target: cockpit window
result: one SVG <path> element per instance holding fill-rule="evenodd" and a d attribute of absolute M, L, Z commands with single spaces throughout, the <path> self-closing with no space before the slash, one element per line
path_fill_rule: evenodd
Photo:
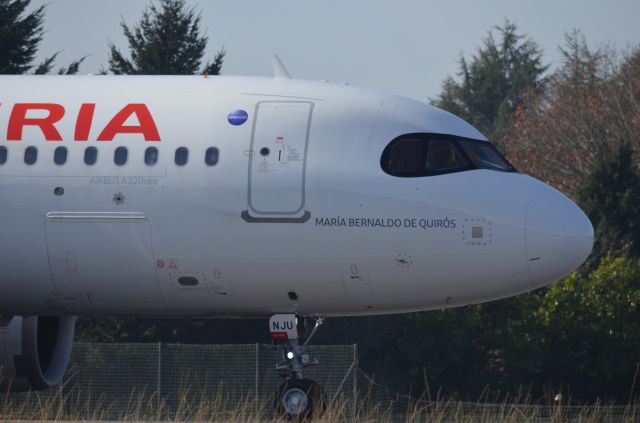
<path fill-rule="evenodd" d="M 476 167 L 480 168 L 507 171 L 514 171 L 513 167 L 491 143 L 463 140 L 459 140 L 458 142 L 460 146 Z"/>
<path fill-rule="evenodd" d="M 381 167 L 388 174 L 401 177 L 416 177 L 442 174 L 474 169 L 487 169 L 511 172 L 515 170 L 493 145 L 489 142 L 438 134 L 407 134 L 394 139 L 384 150 L 381 159 Z"/>
<path fill-rule="evenodd" d="M 425 167 L 425 170 L 432 172 L 449 172 L 458 169 L 468 167 L 469 163 L 465 157 L 463 157 L 453 140 L 443 139 L 431 139 L 428 143 L 428 150 Z"/>
<path fill-rule="evenodd" d="M 390 146 L 390 150 L 388 155 L 387 166 L 390 172 L 401 174 L 418 172 L 421 167 L 421 160 L 423 155 L 424 143 L 422 139 L 408 137 L 402 139 Z"/>

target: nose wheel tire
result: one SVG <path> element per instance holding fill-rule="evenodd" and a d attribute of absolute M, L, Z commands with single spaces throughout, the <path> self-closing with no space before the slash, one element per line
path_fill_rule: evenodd
<path fill-rule="evenodd" d="M 279 387 L 276 397 L 276 409 L 279 415 L 286 417 L 294 421 L 300 421 L 319 417 L 324 411 L 326 407 L 326 396 L 321 386 L 315 382 L 308 379 L 293 379 L 285 382 Z"/>

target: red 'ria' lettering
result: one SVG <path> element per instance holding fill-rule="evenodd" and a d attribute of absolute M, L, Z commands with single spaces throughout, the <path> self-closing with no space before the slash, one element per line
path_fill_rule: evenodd
<path fill-rule="evenodd" d="M 20 141 L 22 137 L 24 126 L 38 126 L 44 135 L 46 141 L 62 141 L 62 137 L 55 127 L 55 123 L 61 120 L 65 114 L 65 110 L 62 105 L 49 103 L 18 103 L 13 106 L 8 125 L 7 136 L 7 141 Z M 38 118 L 27 118 L 27 114 L 29 110 L 44 110 L 49 112 L 48 117 Z"/>
<path fill-rule="evenodd" d="M 82 104 L 78 113 L 75 129 L 74 136 L 75 141 L 87 141 L 89 136 L 90 131 L 93 118 L 96 105 L 94 104 Z"/>
<path fill-rule="evenodd" d="M 154 120 L 145 104 L 129 104 L 116 114 L 99 135 L 96 141 L 112 141 L 117 134 L 132 133 L 139 133 L 143 134 L 145 141 L 160 141 L 160 137 Z M 137 118 L 140 125 L 123 125 L 134 113 Z"/>

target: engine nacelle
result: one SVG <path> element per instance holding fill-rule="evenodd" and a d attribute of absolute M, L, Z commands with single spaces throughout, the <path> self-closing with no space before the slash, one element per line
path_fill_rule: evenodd
<path fill-rule="evenodd" d="M 70 358 L 75 328 L 75 317 L 69 316 L 56 317 L 50 316 L 32 316 L 24 317 L 16 316 L 10 319 L 0 320 L 0 389 L 5 390 L 9 388 L 13 391 L 38 390 L 47 389 L 60 383 L 66 371 Z"/>

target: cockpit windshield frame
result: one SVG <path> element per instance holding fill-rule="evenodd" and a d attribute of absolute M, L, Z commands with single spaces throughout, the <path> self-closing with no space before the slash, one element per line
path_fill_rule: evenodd
<path fill-rule="evenodd" d="M 515 168 L 493 144 L 488 141 L 437 133 L 406 133 L 392 140 L 384 149 L 380 160 L 381 170 L 390 175 L 400 177 L 420 177 L 446 174 L 478 169 L 486 169 L 504 172 L 518 172 Z M 394 168 L 392 153 L 396 151 L 399 144 L 406 140 L 415 143 L 415 139 L 420 139 L 424 144 L 420 151 L 420 167 L 409 170 L 401 169 L 402 165 L 395 164 L 398 168 Z M 430 155 L 431 143 L 443 146 L 449 151 L 450 161 L 453 165 L 434 168 L 427 156 Z M 483 149 L 487 149 L 489 154 L 484 157 L 491 156 L 501 162 L 493 164 L 476 156 L 478 152 L 469 150 L 469 145 L 479 146 Z"/>

